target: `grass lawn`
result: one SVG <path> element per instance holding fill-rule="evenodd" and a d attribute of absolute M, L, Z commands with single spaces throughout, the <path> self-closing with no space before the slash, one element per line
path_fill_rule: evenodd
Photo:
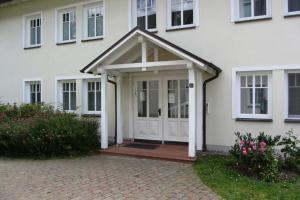
<path fill-rule="evenodd" d="M 195 164 L 194 168 L 198 175 L 205 184 L 211 188 L 222 197 L 229 200 L 234 199 L 234 200 L 241 199 L 245 200 L 252 199 L 262 200 L 266 199 L 271 200 L 273 199 L 300 200 L 300 179 L 298 176 L 297 180 L 287 182 L 271 183 L 262 182 L 239 174 L 233 171 L 228 168 L 228 164 L 232 161 L 230 156 L 209 155 L 211 156 L 206 156 L 200 157 L 196 164 Z"/>

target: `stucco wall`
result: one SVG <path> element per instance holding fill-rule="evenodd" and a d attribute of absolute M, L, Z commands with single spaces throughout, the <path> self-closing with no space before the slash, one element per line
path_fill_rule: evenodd
<path fill-rule="evenodd" d="M 272 0 L 272 19 L 240 23 L 231 22 L 230 0 L 200 0 L 200 10 L 199 25 L 194 29 L 166 32 L 166 0 L 160 0 L 157 7 L 158 35 L 219 66 L 223 71 L 218 79 L 208 84 L 207 95 L 210 110 L 207 116 L 207 144 L 229 146 L 234 142 L 234 131 L 250 132 L 257 133 L 261 131 L 271 134 L 277 134 L 284 133 L 292 128 L 300 134 L 300 124 L 284 124 L 284 70 L 273 70 L 273 122 L 236 122 L 232 117 L 232 68 L 241 67 L 258 67 L 296 65 L 300 65 L 299 47 L 300 41 L 300 17 L 294 17 L 284 18 L 284 0 Z M 105 0 L 105 7 L 106 12 L 105 21 L 105 37 L 102 41 L 81 42 L 82 23 L 81 6 L 77 6 L 77 43 L 59 46 L 55 45 L 55 8 L 83 1 L 77 0 L 34 0 L 0 9 L 0 65 L 1 69 L 0 78 L 0 102 L 22 102 L 22 79 L 43 78 L 43 98 L 45 102 L 54 103 L 55 86 L 54 81 L 55 77 L 80 75 L 79 70 L 125 34 L 129 31 L 128 0 Z M 22 46 L 22 15 L 40 11 L 43 11 L 43 47 L 38 49 L 24 50 Z M 128 88 L 124 88 L 124 101 L 127 101 Z M 124 114 L 129 110 L 124 105 Z M 124 126 L 126 130 L 128 124 L 125 120 Z M 126 114 L 123 119 L 128 120 Z M 129 80 L 125 78 L 125 82 Z"/>

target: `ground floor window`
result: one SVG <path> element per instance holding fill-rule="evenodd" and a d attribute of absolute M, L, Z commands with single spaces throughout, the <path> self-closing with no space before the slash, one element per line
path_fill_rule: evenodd
<path fill-rule="evenodd" d="M 237 100 L 239 109 L 238 113 L 239 117 L 250 118 L 269 118 L 271 112 L 270 108 L 271 100 L 271 75 L 268 73 L 262 73 L 257 72 L 253 73 L 242 73 L 238 74 L 237 79 Z"/>
<path fill-rule="evenodd" d="M 288 117 L 291 118 L 300 118 L 300 72 L 298 73 L 288 73 Z"/>
<path fill-rule="evenodd" d="M 68 82 L 63 82 L 62 85 L 62 100 L 63 110 L 66 111 L 75 111 L 76 109 L 76 83 L 75 81 L 72 81 Z"/>
<path fill-rule="evenodd" d="M 100 81 L 87 81 L 87 94 L 86 92 L 87 98 L 87 108 L 88 112 L 100 112 L 101 110 L 101 86 Z"/>
<path fill-rule="evenodd" d="M 24 88 L 24 102 L 27 103 L 34 104 L 41 103 L 41 81 L 25 81 Z"/>

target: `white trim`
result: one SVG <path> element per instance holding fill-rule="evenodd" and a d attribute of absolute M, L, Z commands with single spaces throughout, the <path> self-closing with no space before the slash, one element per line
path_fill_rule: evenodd
<path fill-rule="evenodd" d="M 284 16 L 289 16 L 300 15 L 300 10 L 298 11 L 289 12 L 288 9 L 288 0 L 284 0 Z"/>
<path fill-rule="evenodd" d="M 28 101 L 27 92 L 28 92 L 27 89 L 27 84 L 31 82 L 40 82 L 40 88 L 41 98 L 41 102 L 43 102 L 43 83 L 42 85 L 43 79 L 41 78 L 33 78 L 29 79 L 22 79 L 22 102 L 25 103 L 31 103 Z"/>
<path fill-rule="evenodd" d="M 282 70 L 295 70 L 300 69 L 300 64 L 287 65 L 283 65 L 277 64 L 279 65 L 263 66 L 248 66 L 242 67 L 244 66 L 236 67 L 232 68 L 232 72 L 245 72 L 250 71 L 248 72 L 255 71 L 265 71 Z"/>
<path fill-rule="evenodd" d="M 38 11 L 40 12 L 36 12 L 23 15 L 22 20 L 22 40 L 23 48 L 28 48 L 39 47 L 43 45 L 43 15 L 42 11 Z M 37 16 L 40 16 L 41 21 L 40 28 L 41 26 L 40 35 L 41 33 L 40 40 L 40 44 L 33 45 L 27 44 L 27 26 L 27 22 L 28 18 L 32 18 Z"/>
<path fill-rule="evenodd" d="M 241 19 L 240 15 L 239 2 L 241 0 L 231 0 L 230 7 L 231 5 L 231 21 L 234 22 L 250 21 L 260 19 L 271 18 L 272 16 L 272 1 L 270 0 L 266 0 L 266 15 L 258 16 L 254 16 L 254 0 L 251 0 L 251 17 L 242 17 Z"/>
<path fill-rule="evenodd" d="M 194 27 L 199 25 L 200 10 L 199 6 L 200 8 L 199 1 L 201 0 L 193 0 L 193 23 L 191 24 L 186 25 L 172 26 L 171 21 L 172 21 L 171 16 L 171 1 L 173 0 L 167 0 L 167 18 L 167 30 L 179 29 L 184 28 Z M 181 17 L 181 22 L 183 22 L 183 15 L 181 14 L 182 18 Z M 181 7 L 181 13 L 183 11 Z"/>

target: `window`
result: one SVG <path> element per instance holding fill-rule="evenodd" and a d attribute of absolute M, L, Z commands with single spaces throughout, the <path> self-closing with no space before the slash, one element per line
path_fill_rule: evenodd
<path fill-rule="evenodd" d="M 256 19 L 267 18 L 271 17 L 271 0 L 231 0 L 234 2 L 234 6 L 233 10 L 234 14 L 234 21 L 239 21 Z"/>
<path fill-rule="evenodd" d="M 238 117 L 243 118 L 271 118 L 270 112 L 271 104 L 270 100 L 271 98 L 271 87 L 270 74 L 264 73 L 243 73 L 238 75 L 238 87 L 237 96 L 239 104 L 237 105 L 239 108 Z"/>
<path fill-rule="evenodd" d="M 300 0 L 286 0 L 286 15 L 289 15 L 300 14 Z"/>
<path fill-rule="evenodd" d="M 175 28 L 181 28 L 195 26 L 198 14 L 198 1 L 196 0 L 168 0 L 169 6 L 168 4 L 169 10 L 168 25 L 170 29 Z"/>
<path fill-rule="evenodd" d="M 76 109 L 76 83 L 75 81 L 73 82 L 63 82 L 62 85 L 62 102 L 63 110 L 66 111 L 75 111 Z"/>
<path fill-rule="evenodd" d="M 300 73 L 288 73 L 288 118 L 300 118 Z"/>
<path fill-rule="evenodd" d="M 132 2 L 133 8 L 133 21 L 134 26 L 138 26 L 144 29 L 150 30 L 156 30 L 157 26 L 156 21 L 156 0 L 133 0 L 133 4 Z"/>
<path fill-rule="evenodd" d="M 57 35 L 58 43 L 71 42 L 75 41 L 76 39 L 76 14 L 74 9 L 66 9 L 68 10 L 63 10 L 58 12 L 58 31 Z"/>
<path fill-rule="evenodd" d="M 103 2 L 100 2 L 100 3 L 89 5 L 87 5 L 84 9 L 84 39 L 91 39 L 103 37 L 104 27 L 104 13 Z"/>
<path fill-rule="evenodd" d="M 24 42 L 24 46 L 25 48 L 36 47 L 41 45 L 41 29 L 42 25 L 41 14 L 33 14 L 35 15 L 26 16 L 25 18 Z"/>
<path fill-rule="evenodd" d="M 25 88 L 24 94 L 25 94 L 24 98 L 24 102 L 26 103 L 35 104 L 41 103 L 41 81 L 25 81 Z"/>
<path fill-rule="evenodd" d="M 90 113 L 96 113 L 101 111 L 101 86 L 100 81 L 90 81 L 90 79 L 87 83 L 87 112 Z"/>

